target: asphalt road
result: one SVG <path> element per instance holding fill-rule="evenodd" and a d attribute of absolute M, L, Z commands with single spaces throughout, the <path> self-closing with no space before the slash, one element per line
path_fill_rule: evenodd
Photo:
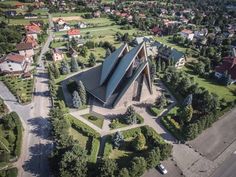
<path fill-rule="evenodd" d="M 236 150 L 235 153 L 232 154 L 218 169 L 213 173 L 212 177 L 235 177 L 236 175 Z"/>
<path fill-rule="evenodd" d="M 18 177 L 46 177 L 50 176 L 50 171 L 48 161 L 48 157 L 53 148 L 53 144 L 49 136 L 50 128 L 50 124 L 48 121 L 48 115 L 50 108 L 50 101 L 48 95 L 47 97 L 49 91 L 48 86 L 48 76 L 43 63 L 42 58 L 47 51 L 49 50 L 49 46 L 52 39 L 53 34 L 51 30 L 48 30 L 48 38 L 43 47 L 39 56 L 38 60 L 40 67 L 36 67 L 35 82 L 35 90 L 32 102 L 27 105 L 22 105 L 18 103 L 16 99 L 12 94 L 2 82 L 0 82 L 0 95 L 3 99 L 5 103 L 11 111 L 17 112 L 21 119 L 24 127 L 24 135 L 22 145 L 22 150 L 21 155 L 18 160 L 14 165 L 18 168 Z M 50 26 L 53 25 L 51 20 L 51 16 L 49 16 Z"/>

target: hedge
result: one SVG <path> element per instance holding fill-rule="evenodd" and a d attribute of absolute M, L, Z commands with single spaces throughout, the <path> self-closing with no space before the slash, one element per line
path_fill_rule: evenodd
<path fill-rule="evenodd" d="M 161 118 L 161 121 L 160 121 L 165 128 L 170 132 L 171 132 L 172 135 L 179 140 L 182 140 L 183 138 L 180 131 L 179 131 L 174 127 L 176 126 L 174 126 L 170 123 L 171 122 L 167 120 L 166 117 Z"/>
<path fill-rule="evenodd" d="M 91 153 L 89 159 L 90 162 L 95 163 L 96 163 L 97 159 L 97 156 L 99 151 L 100 143 L 99 139 L 95 138 L 93 138 L 92 144 L 91 147 L 92 145 L 91 149 Z"/>
<path fill-rule="evenodd" d="M 158 116 L 161 112 L 162 111 L 154 106 L 152 106 L 148 107 L 148 108 L 150 112 L 153 116 Z"/>
<path fill-rule="evenodd" d="M 165 144 L 165 142 L 163 138 L 151 127 L 147 125 L 142 127 L 141 128 L 142 132 L 147 140 L 152 143 L 149 144 L 157 145 L 157 146 L 161 144 Z"/>
<path fill-rule="evenodd" d="M 83 133 L 87 136 L 91 136 L 95 138 L 99 138 L 100 136 L 100 134 L 98 132 L 91 128 L 87 125 L 82 122 L 71 115 L 69 114 L 68 113 L 67 118 L 68 118 L 70 122 L 72 127 L 77 130 L 82 132 Z"/>
<path fill-rule="evenodd" d="M 140 115 L 137 113 L 136 112 L 137 123 L 140 124 L 144 123 L 144 118 Z"/>
<path fill-rule="evenodd" d="M 16 126 L 16 136 L 17 134 L 16 138 L 17 137 L 15 145 L 14 155 L 18 157 L 20 156 L 22 143 L 23 129 L 22 124 L 19 117 L 16 112 L 12 112 L 10 113 L 13 118 L 14 118 Z"/>

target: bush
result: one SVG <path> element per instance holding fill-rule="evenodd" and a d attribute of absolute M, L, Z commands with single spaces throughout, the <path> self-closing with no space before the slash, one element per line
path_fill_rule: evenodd
<path fill-rule="evenodd" d="M 97 157 L 99 150 L 100 144 L 99 139 L 95 138 L 93 138 L 92 143 L 91 152 L 90 156 L 89 161 L 93 163 L 96 163 L 97 159 Z"/>
<path fill-rule="evenodd" d="M 119 120 L 117 119 L 113 119 L 111 123 L 110 122 L 109 127 L 113 129 L 117 128 L 118 124 L 119 124 Z"/>
<path fill-rule="evenodd" d="M 136 113 L 136 115 L 137 123 L 140 124 L 144 123 L 144 118 L 140 115 Z"/>
<path fill-rule="evenodd" d="M 16 125 L 16 133 L 17 131 L 16 135 L 17 139 L 16 140 L 14 154 L 15 156 L 19 157 L 21 152 L 22 141 L 23 137 L 22 138 L 23 134 L 22 136 L 23 132 L 23 129 L 22 124 L 19 117 L 16 112 L 12 112 L 10 113 L 13 118 L 14 118 Z"/>
<path fill-rule="evenodd" d="M 128 130 L 122 132 L 122 133 L 124 137 L 124 139 L 131 137 L 135 137 L 139 134 L 141 133 L 141 129 L 138 127 L 139 128 L 135 128 Z"/>
<path fill-rule="evenodd" d="M 149 109 L 150 113 L 154 116 L 158 116 L 160 113 L 160 109 L 159 109 L 154 106 L 150 106 Z"/>
<path fill-rule="evenodd" d="M 18 173 L 18 172 L 17 168 L 10 168 L 12 169 L 8 169 L 6 172 L 6 177 L 17 177 Z"/>
<path fill-rule="evenodd" d="M 96 121 L 98 118 L 95 116 L 89 116 L 88 119 L 94 121 Z"/>
<path fill-rule="evenodd" d="M 133 141 L 132 144 L 135 151 L 139 151 L 143 150 L 146 144 L 146 140 L 144 135 L 141 133 L 140 134 L 139 133 Z"/>

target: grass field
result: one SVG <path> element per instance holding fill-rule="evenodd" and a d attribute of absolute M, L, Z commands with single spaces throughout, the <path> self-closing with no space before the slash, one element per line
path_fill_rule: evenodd
<path fill-rule="evenodd" d="M 82 146 L 80 147 L 86 148 L 87 143 L 88 139 L 88 137 L 83 135 L 73 128 L 71 127 L 69 130 L 69 134 L 76 140 L 78 140 L 80 145 Z"/>
<path fill-rule="evenodd" d="M 199 84 L 199 86 L 206 88 L 206 89 L 212 93 L 218 94 L 217 95 L 221 98 L 219 99 L 225 98 L 227 102 L 228 101 L 234 101 L 236 99 L 236 95 L 234 94 L 236 90 L 236 86 L 235 84 L 229 85 L 231 86 L 226 86 L 220 85 L 217 83 L 213 81 L 204 79 L 205 78 L 200 78 L 200 77 L 195 75 L 190 71 L 186 68 L 183 69 L 192 77 L 194 77 L 194 81 Z"/>
<path fill-rule="evenodd" d="M 102 128 L 104 119 L 104 117 L 100 116 L 95 116 L 90 114 L 86 114 L 81 116 L 84 118 L 95 125 L 100 128 Z"/>

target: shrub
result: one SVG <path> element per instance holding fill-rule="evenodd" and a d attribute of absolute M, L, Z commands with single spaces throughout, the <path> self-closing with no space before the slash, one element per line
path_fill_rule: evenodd
<path fill-rule="evenodd" d="M 139 133 L 133 141 L 132 143 L 134 150 L 139 151 L 143 150 L 146 144 L 146 140 L 144 135 L 141 133 Z"/>
<path fill-rule="evenodd" d="M 109 125 L 110 128 L 114 129 L 118 126 L 119 122 L 119 120 L 117 119 L 113 119 L 111 123 Z"/>
<path fill-rule="evenodd" d="M 15 168 L 8 169 L 6 172 L 6 177 L 17 177 L 18 173 L 18 172 L 17 168 L 13 167 Z"/>
<path fill-rule="evenodd" d="M 112 137 L 112 141 L 114 146 L 119 148 L 123 142 L 124 140 L 124 138 L 121 132 L 119 132 L 119 131 L 115 133 Z"/>
<path fill-rule="evenodd" d="M 160 113 L 160 109 L 159 109 L 154 106 L 150 106 L 149 109 L 150 113 L 154 116 L 158 116 Z"/>
<path fill-rule="evenodd" d="M 124 139 L 131 137 L 135 137 L 139 134 L 141 133 L 141 129 L 138 127 L 139 128 L 135 128 L 128 130 L 122 132 L 124 137 Z"/>
<path fill-rule="evenodd" d="M 88 119 L 94 121 L 98 119 L 96 116 L 89 116 Z"/>
<path fill-rule="evenodd" d="M 99 150 L 100 144 L 99 139 L 95 138 L 94 139 L 93 137 L 91 150 L 90 159 L 89 158 L 90 162 L 95 163 L 96 163 L 97 159 L 97 157 Z"/>
<path fill-rule="evenodd" d="M 144 123 L 144 118 L 140 115 L 137 113 L 136 114 L 137 123 L 140 124 Z"/>

